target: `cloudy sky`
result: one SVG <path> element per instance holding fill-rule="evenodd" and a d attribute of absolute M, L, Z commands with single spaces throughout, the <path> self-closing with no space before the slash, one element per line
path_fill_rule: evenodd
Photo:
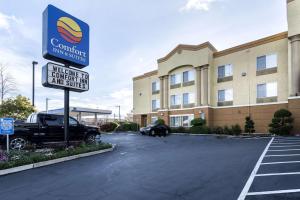
<path fill-rule="evenodd" d="M 0 0 L 0 62 L 8 67 L 9 73 L 16 79 L 18 90 L 14 95 L 21 94 L 31 98 L 32 70 L 32 60 L 37 60 L 39 64 L 36 70 L 36 105 L 39 110 L 45 110 L 45 97 L 52 99 L 49 103 L 50 109 L 63 107 L 63 91 L 45 88 L 41 84 L 41 67 L 48 62 L 42 58 L 42 13 L 48 4 L 52 4 L 81 19 L 90 25 L 90 65 L 84 69 L 90 73 L 90 91 L 85 93 L 71 93 L 70 105 L 75 106 L 81 106 L 95 108 L 110 109 L 117 113 L 116 105 L 121 105 L 122 116 L 132 110 L 132 77 L 157 68 L 157 59 L 164 56 L 179 43 L 190 44 L 199 44 L 209 40 L 218 50 L 220 50 L 287 30 L 286 11 L 286 0 L 160 0 L 57 0 L 53 1 L 39 0 Z"/>

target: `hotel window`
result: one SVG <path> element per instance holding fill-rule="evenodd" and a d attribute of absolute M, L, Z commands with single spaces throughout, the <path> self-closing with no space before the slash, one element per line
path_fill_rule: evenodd
<path fill-rule="evenodd" d="M 218 78 L 222 78 L 229 77 L 233 75 L 232 66 L 231 64 L 226 64 L 228 65 L 219 66 L 218 69 Z"/>
<path fill-rule="evenodd" d="M 180 95 L 171 95 L 171 106 L 181 105 L 180 99 Z"/>
<path fill-rule="evenodd" d="M 170 116 L 170 126 L 173 127 L 190 127 L 191 125 L 191 120 L 195 119 L 193 115 L 183 115 L 181 116 Z"/>
<path fill-rule="evenodd" d="M 183 96 L 183 105 L 186 105 L 195 103 L 195 97 L 194 93 L 184 93 Z"/>
<path fill-rule="evenodd" d="M 190 81 L 194 81 L 195 79 L 194 75 L 194 71 L 186 71 L 184 72 L 183 73 L 183 83 L 190 82 Z"/>
<path fill-rule="evenodd" d="M 219 90 L 218 93 L 218 102 L 224 102 L 233 101 L 233 89 L 227 89 L 225 90 Z"/>
<path fill-rule="evenodd" d="M 160 82 L 158 81 L 154 81 L 156 82 L 152 82 L 152 93 L 158 92 L 160 89 Z"/>
<path fill-rule="evenodd" d="M 274 82 L 272 83 L 258 84 L 257 87 L 257 98 L 262 98 L 277 97 L 277 82 Z"/>
<path fill-rule="evenodd" d="M 180 84 L 181 82 L 181 75 L 179 74 L 173 74 L 172 76 L 171 74 L 170 84 L 173 85 Z"/>
<path fill-rule="evenodd" d="M 273 68 L 277 67 L 277 54 L 273 54 L 269 55 L 266 55 L 258 57 L 257 58 L 257 71 L 263 70 L 271 68 Z"/>
<path fill-rule="evenodd" d="M 152 100 L 152 111 L 154 111 L 160 108 L 160 100 Z"/>
<path fill-rule="evenodd" d="M 153 116 L 152 118 L 151 116 L 151 123 L 155 123 L 158 119 L 158 117 L 157 116 Z"/>

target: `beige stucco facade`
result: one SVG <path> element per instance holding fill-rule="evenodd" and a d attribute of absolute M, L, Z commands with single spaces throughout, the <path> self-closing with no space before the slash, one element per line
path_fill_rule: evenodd
<path fill-rule="evenodd" d="M 152 117 L 163 118 L 169 124 L 178 125 L 179 118 L 175 116 L 187 116 L 180 119 L 182 125 L 186 125 L 184 122 L 189 116 L 206 118 L 210 126 L 231 125 L 238 123 L 243 127 L 244 118 L 249 115 L 257 118 L 258 122 L 258 132 L 267 132 L 267 126 L 271 119 L 274 112 L 279 108 L 289 108 L 289 102 L 293 99 L 293 107 L 297 104 L 300 93 L 300 0 L 289 0 L 287 3 L 288 15 L 288 31 L 257 40 L 228 49 L 219 52 L 212 44 L 208 42 L 198 45 L 179 45 L 163 58 L 158 59 L 158 63 L 157 70 L 133 78 L 133 108 L 135 120 L 143 125 L 150 123 Z M 267 88 L 269 83 L 273 88 L 271 97 L 267 96 L 263 98 L 259 96 L 258 87 L 263 84 Z M 258 63 L 260 57 L 266 58 L 263 65 L 268 65 L 268 62 L 273 63 L 272 67 L 261 70 Z M 159 92 L 152 93 L 152 83 L 159 80 L 160 84 Z M 230 74 L 223 77 L 220 73 L 220 67 L 228 68 Z M 151 102 L 156 99 L 160 101 L 159 109 L 153 110 Z M 175 99 L 174 95 L 181 96 L 180 105 L 173 106 Z M 188 93 L 190 96 L 184 100 L 189 101 L 188 104 L 184 103 L 182 95 Z M 188 77 L 192 77 L 192 79 L 187 81 L 183 79 L 183 76 Z M 176 74 L 181 76 L 175 78 Z M 177 79 L 181 81 L 175 83 Z M 298 117 L 298 112 L 294 114 Z M 192 73 L 187 75 L 185 72 Z M 271 61 L 267 61 L 269 57 Z M 230 100 L 222 100 L 227 98 Z"/>

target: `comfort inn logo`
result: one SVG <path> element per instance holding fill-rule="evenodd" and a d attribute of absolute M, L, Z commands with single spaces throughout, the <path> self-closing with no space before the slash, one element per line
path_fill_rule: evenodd
<path fill-rule="evenodd" d="M 88 24 L 65 12 L 51 5 L 49 5 L 46 9 L 43 14 L 43 54 L 44 58 L 55 61 L 71 65 L 79 68 L 83 68 L 89 64 L 89 28 Z"/>
<path fill-rule="evenodd" d="M 80 42 L 82 38 L 82 32 L 80 27 L 75 21 L 70 18 L 66 17 L 62 17 L 58 19 L 57 24 L 57 30 L 60 34 L 62 38 L 63 38 L 67 41 L 73 44 L 76 44 Z"/>

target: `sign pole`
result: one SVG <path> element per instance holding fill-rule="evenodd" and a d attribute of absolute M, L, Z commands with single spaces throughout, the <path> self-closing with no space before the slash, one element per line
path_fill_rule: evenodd
<path fill-rule="evenodd" d="M 7 134 L 7 143 L 6 141 L 7 147 L 7 154 L 9 154 L 9 134 Z"/>
<path fill-rule="evenodd" d="M 69 88 L 64 88 L 64 138 L 66 146 L 67 148 L 69 145 Z M 69 68 L 69 66 L 67 65 L 64 66 L 67 68 Z"/>

